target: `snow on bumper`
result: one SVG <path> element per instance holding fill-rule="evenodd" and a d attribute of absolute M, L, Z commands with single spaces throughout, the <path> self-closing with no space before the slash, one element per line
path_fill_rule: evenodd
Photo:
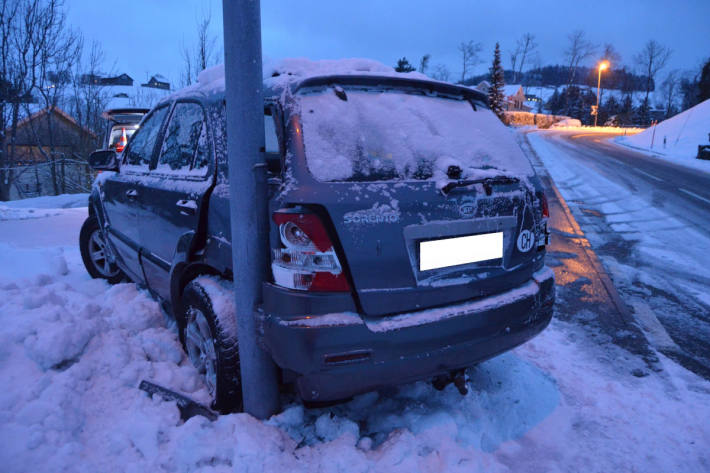
<path fill-rule="evenodd" d="M 329 314 L 291 319 L 285 319 L 267 314 L 262 316 L 263 341 L 277 364 L 283 368 L 296 373 L 296 387 L 305 401 L 323 401 L 340 399 L 388 385 L 408 382 L 469 366 L 509 350 L 533 337 L 545 328 L 551 319 L 554 300 L 554 274 L 546 267 L 534 274 L 530 281 L 514 289 L 490 297 L 444 307 L 385 317 L 367 317 L 354 313 Z"/>

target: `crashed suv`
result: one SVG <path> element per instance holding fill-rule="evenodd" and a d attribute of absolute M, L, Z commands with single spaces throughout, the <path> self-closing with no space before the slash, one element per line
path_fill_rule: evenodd
<path fill-rule="evenodd" d="M 256 314 L 260 342 L 281 370 L 283 386 L 291 386 L 305 402 L 337 400 L 389 385 L 423 379 L 451 379 L 464 368 L 516 347 L 539 333 L 550 322 L 554 297 L 553 272 L 544 265 L 548 210 L 539 180 L 508 129 L 490 111 L 482 94 L 470 89 L 376 67 L 360 66 L 351 71 L 307 69 L 297 62 L 269 71 L 264 83 L 265 149 L 270 225 L 270 279 L 263 281 L 263 301 Z M 217 409 L 224 411 L 240 409 L 241 397 L 235 316 L 232 310 L 230 212 L 226 148 L 224 78 L 219 68 L 203 72 L 197 84 L 163 100 L 148 113 L 119 158 L 109 150 L 92 155 L 92 166 L 103 170 L 94 187 L 79 243 L 89 274 L 115 282 L 127 278 L 147 288 L 175 318 L 188 357 L 204 377 Z"/>

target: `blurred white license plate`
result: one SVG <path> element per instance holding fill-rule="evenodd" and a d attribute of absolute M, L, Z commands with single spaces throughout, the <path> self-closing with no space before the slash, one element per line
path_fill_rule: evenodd
<path fill-rule="evenodd" d="M 420 264 L 420 271 L 424 271 L 434 269 L 503 258 L 503 232 L 487 234 L 475 235 L 420 242 L 419 246 Z"/>

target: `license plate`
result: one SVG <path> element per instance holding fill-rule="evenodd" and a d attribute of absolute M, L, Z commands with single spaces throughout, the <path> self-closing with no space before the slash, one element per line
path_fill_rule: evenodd
<path fill-rule="evenodd" d="M 422 271 L 491 260 L 501 259 L 503 255 L 503 232 L 476 235 L 419 242 L 419 269 Z"/>

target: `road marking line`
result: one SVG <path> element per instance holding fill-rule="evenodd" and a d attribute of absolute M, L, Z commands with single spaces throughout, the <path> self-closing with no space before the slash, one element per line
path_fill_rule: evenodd
<path fill-rule="evenodd" d="M 708 199 L 693 192 L 686 190 L 682 188 L 679 188 L 678 190 L 688 195 L 692 196 L 705 202 L 709 204 L 710 204 L 710 199 Z"/>
<path fill-rule="evenodd" d="M 638 169 L 635 169 L 637 172 L 642 174 L 646 176 L 659 182 L 661 182 L 664 180 L 658 177 L 643 171 Z"/>

